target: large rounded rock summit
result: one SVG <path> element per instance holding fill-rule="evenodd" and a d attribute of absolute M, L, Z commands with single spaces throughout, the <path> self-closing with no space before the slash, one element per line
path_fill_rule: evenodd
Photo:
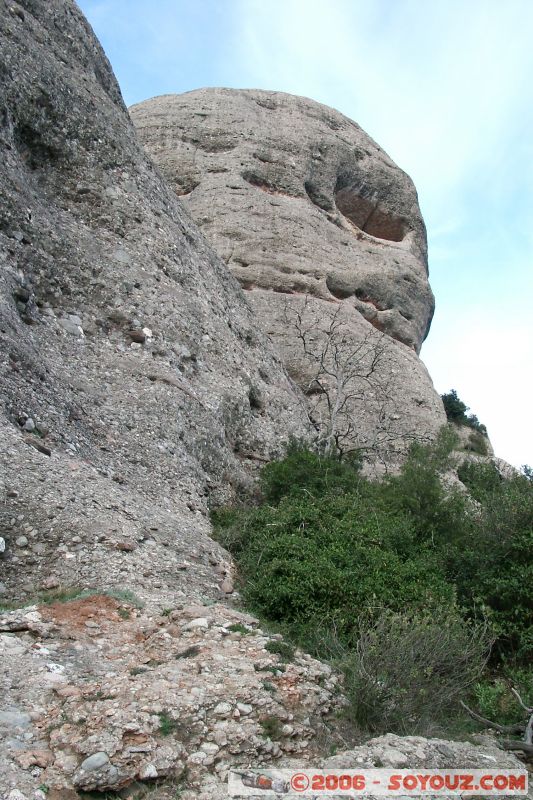
<path fill-rule="evenodd" d="M 213 246 L 239 280 L 264 330 L 274 339 L 291 375 L 307 395 L 317 387 L 308 361 L 310 342 L 302 339 L 302 328 L 315 331 L 314 355 L 317 359 L 333 336 L 342 331 L 342 359 L 348 372 L 350 359 L 378 350 L 382 352 L 369 383 L 368 359 L 363 358 L 346 392 L 350 401 L 344 407 L 350 420 L 357 419 L 357 445 L 390 460 L 392 453 L 383 451 L 383 441 L 400 449 L 414 436 L 433 435 L 445 420 L 441 404 L 418 353 L 430 326 L 435 302 L 428 281 L 426 232 L 413 182 L 356 123 L 336 111 L 311 100 L 278 92 L 213 88 L 153 98 L 130 108 L 130 114 L 146 149 Z"/>

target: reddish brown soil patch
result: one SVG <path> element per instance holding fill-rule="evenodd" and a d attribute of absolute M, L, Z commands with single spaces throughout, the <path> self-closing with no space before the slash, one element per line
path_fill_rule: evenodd
<path fill-rule="evenodd" d="M 65 602 L 57 602 L 40 607 L 39 611 L 45 620 L 53 621 L 59 624 L 68 624 L 69 628 L 84 628 L 87 621 L 91 620 L 100 624 L 105 621 L 110 622 L 121 622 L 122 619 L 118 611 L 122 604 L 114 598 L 103 595 L 96 595 Z"/>

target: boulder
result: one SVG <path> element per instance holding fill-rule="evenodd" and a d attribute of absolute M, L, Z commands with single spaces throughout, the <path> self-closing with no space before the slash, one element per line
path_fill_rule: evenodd
<path fill-rule="evenodd" d="M 133 106 L 129 111 L 146 149 L 212 244 L 241 283 L 262 327 L 274 339 L 292 376 L 304 391 L 309 390 L 308 370 L 295 320 L 305 304 L 307 329 L 322 329 L 318 349 L 324 352 L 332 319 L 342 321 L 342 354 L 345 367 L 370 344 L 384 353 L 368 382 L 366 360 L 349 382 L 346 420 L 339 426 L 356 428 L 351 445 L 366 449 L 387 463 L 414 438 L 433 437 L 445 420 L 441 401 L 418 354 L 432 319 L 434 303 L 428 280 L 426 232 L 412 181 L 356 123 L 330 108 L 310 100 L 281 93 L 255 90 L 204 89 L 183 94 L 157 97 Z"/>

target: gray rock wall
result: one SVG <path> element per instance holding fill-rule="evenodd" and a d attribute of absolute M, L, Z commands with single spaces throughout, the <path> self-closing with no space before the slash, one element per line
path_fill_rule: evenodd
<path fill-rule="evenodd" d="M 240 288 L 141 149 L 105 55 L 75 3 L 65 0 L 0 1 L 0 414 L 0 522 L 6 543 L 1 580 L 16 597 L 26 597 L 56 572 L 63 583 L 120 584 L 126 579 L 153 588 L 154 579 L 173 589 L 189 582 L 193 592 L 212 591 L 219 581 L 206 554 L 216 547 L 206 536 L 207 499 L 229 497 L 247 488 L 251 470 L 281 451 L 290 434 L 305 435 L 303 403 L 266 336 L 260 330 Z M 115 548 L 123 540 L 142 550 L 129 558 Z M 177 566 L 199 547 L 187 576 Z M 15 544 L 21 536 L 29 541 L 23 548 Z M 152 541 L 147 552 L 138 542 Z"/>

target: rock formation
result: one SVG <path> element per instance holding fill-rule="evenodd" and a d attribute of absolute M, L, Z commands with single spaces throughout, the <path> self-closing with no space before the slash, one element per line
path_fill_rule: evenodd
<path fill-rule="evenodd" d="M 334 314 L 342 327 L 346 353 L 355 352 L 363 341 L 382 349 L 376 385 L 368 390 L 360 378 L 351 392 L 355 401 L 348 406 L 349 416 L 357 421 L 356 445 L 372 448 L 379 430 L 378 442 L 402 446 L 415 435 L 432 435 L 445 422 L 442 405 L 417 354 L 430 326 L 434 301 L 428 281 L 426 233 L 412 182 L 358 125 L 332 109 L 306 99 L 273 92 L 250 90 L 205 89 L 180 95 L 165 95 L 133 106 L 129 111 L 147 150 L 215 248 L 238 279 L 264 328 L 277 343 L 290 373 L 307 393 L 310 373 L 295 331 L 294 319 L 306 297 L 306 325 L 322 332 L 320 350 Z M 379 449 L 389 461 L 393 455 L 380 445 Z"/>
<path fill-rule="evenodd" d="M 0 617 L 0 795 L 8 800 L 74 800 L 82 790 L 154 789 L 153 800 L 206 798 L 226 797 L 225 775 L 232 764 L 264 764 L 290 756 L 308 762 L 318 756 L 317 731 L 329 730 L 331 715 L 343 702 L 337 674 L 300 651 L 286 666 L 268 644 L 277 638 L 262 631 L 255 619 L 231 607 L 232 567 L 227 553 L 209 537 L 208 504 L 249 492 L 255 467 L 281 452 L 289 436 L 306 437 L 309 431 L 305 399 L 288 376 L 269 338 L 256 325 L 258 309 L 281 296 L 259 263 L 247 298 L 141 148 L 105 55 L 73 0 L 0 0 L 0 591 L 3 608 Z M 367 194 L 355 199 L 351 161 L 335 188 L 337 205 L 347 219 L 327 223 L 336 235 L 365 244 L 368 251 L 361 297 L 347 270 L 319 266 L 315 280 L 302 266 L 302 289 L 329 307 L 332 294 L 360 324 L 374 331 L 359 310 L 371 318 L 398 350 L 394 369 L 416 371 L 407 394 L 418 397 L 429 428 L 439 419 L 438 404 L 415 353 L 431 314 L 431 297 L 424 274 L 425 250 L 423 227 L 408 183 L 386 200 L 386 184 L 394 170 L 383 155 L 383 171 L 374 187 L 382 205 L 370 217 Z M 418 288 L 413 295 L 374 274 L 380 249 L 396 253 L 400 274 Z M 338 212 L 320 207 L 321 166 L 317 157 L 316 181 L 307 184 L 318 226 Z M 229 129 L 212 137 L 212 154 L 239 135 Z M 254 188 L 267 203 L 289 203 L 288 197 Z M 243 216 L 234 231 L 239 241 L 249 223 Z M 472 763 L 484 763 L 481 749 L 471 748 Z M 257 95 L 263 103 L 265 114 L 274 99 Z M 281 276 L 284 258 L 272 251 Z M 375 234 L 388 235 L 394 243 L 385 245 Z M 502 766 L 518 763 L 501 754 Z"/>
<path fill-rule="evenodd" d="M 75 3 L 68 0 L 0 0 L 0 480 L 0 601 L 19 605 L 67 588 L 134 591 L 150 610 L 223 598 L 232 589 L 226 553 L 209 537 L 208 502 L 248 490 L 251 470 L 281 451 L 290 435 L 306 435 L 301 399 L 267 337 L 260 332 L 238 284 L 209 246 L 141 149 L 107 59 Z M 0 720 L 3 758 L 0 792 L 40 786 L 39 766 L 12 761 L 14 754 L 42 737 L 24 723 L 36 698 L 17 669 L 22 652 L 13 633 L 3 634 L 2 706 L 7 710 Z M 72 682 L 101 678 L 98 656 L 72 660 Z M 50 700 L 46 661 L 35 663 L 37 692 L 42 693 L 35 720 Z M 21 636 L 32 655 L 32 633 Z M 138 769 L 145 758 L 140 750 L 135 758 Z"/>
<path fill-rule="evenodd" d="M 205 520 L 208 499 L 241 491 L 249 480 L 248 466 L 258 465 L 281 451 L 289 435 L 305 434 L 300 399 L 266 336 L 261 333 L 236 281 L 210 248 L 142 151 L 106 58 L 74 3 L 59 1 L 2 4 L 1 147 L 0 281 L 2 487 L 9 508 L 2 507 L 3 520 L 16 520 L 8 532 L 3 581 L 22 599 L 25 595 L 25 571 L 40 583 L 58 568 L 84 582 L 95 576 L 121 581 L 124 557 L 115 544 L 155 540 L 155 549 L 173 543 L 172 555 L 165 549 L 165 580 L 181 582 L 173 560 L 181 539 L 210 549 Z M 128 557 L 137 576 L 146 555 L 142 548 Z M 33 546 L 47 556 L 41 576 Z M 29 544 L 15 545 L 22 536 Z"/>

